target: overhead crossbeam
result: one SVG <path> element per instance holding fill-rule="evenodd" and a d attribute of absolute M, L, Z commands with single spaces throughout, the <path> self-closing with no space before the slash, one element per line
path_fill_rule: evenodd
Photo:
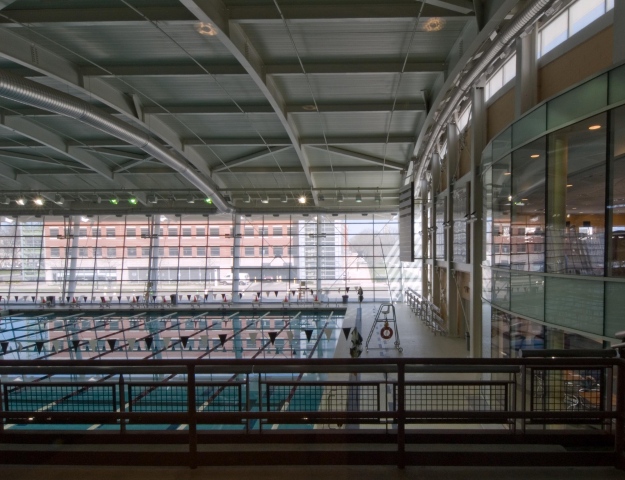
<path fill-rule="evenodd" d="M 377 157 L 347 150 L 340 148 L 329 146 L 328 147 L 315 145 L 312 148 L 326 152 L 326 151 L 334 154 L 361 161 L 381 166 L 385 168 L 396 170 L 404 170 L 404 165 Z"/>
<path fill-rule="evenodd" d="M 470 16 L 472 12 L 461 13 L 453 1 L 446 2 L 440 1 L 438 6 L 431 5 L 429 1 L 421 11 L 421 2 L 393 4 L 380 1 L 378 4 L 368 4 L 360 3 L 356 9 L 353 4 L 316 3 L 311 5 L 291 4 L 282 4 L 280 8 L 285 18 L 290 21 L 305 21 L 306 23 L 319 22 L 355 20 L 396 19 L 416 18 L 421 13 L 421 18 L 436 17 L 465 17 Z M 230 20 L 237 23 L 273 23 L 283 21 L 273 3 L 261 5 L 229 6 Z M 462 3 L 469 5 L 470 1 Z M 442 8 L 444 4 L 446 8 Z"/>
<path fill-rule="evenodd" d="M 266 148 L 260 151 L 235 159 L 228 162 L 224 165 L 214 168 L 212 172 L 219 172 L 226 171 L 234 167 L 236 167 L 261 159 L 268 157 L 280 152 L 287 150 L 291 148 L 291 145 L 286 147 L 272 147 Z"/>
<path fill-rule="evenodd" d="M 286 102 L 283 95 L 274 82 L 267 82 L 264 62 L 261 55 L 257 52 L 252 41 L 240 25 L 230 22 L 227 13 L 232 11 L 220 0 L 180 0 L 199 21 L 212 24 L 217 33 L 217 37 L 228 51 L 237 59 L 247 72 L 274 110 L 292 144 L 294 151 L 302 166 L 310 186 L 314 188 L 315 186 L 313 177 L 308 172 L 309 164 L 306 154 L 301 147 L 299 134 L 294 123 L 288 119 L 285 112 Z"/>

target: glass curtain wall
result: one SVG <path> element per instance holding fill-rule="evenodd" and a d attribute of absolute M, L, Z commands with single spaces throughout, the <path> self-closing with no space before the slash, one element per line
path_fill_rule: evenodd
<path fill-rule="evenodd" d="M 52 296 L 57 303 L 96 303 L 105 300 L 112 303 L 184 303 L 233 301 L 260 302 L 340 301 L 345 294 L 355 300 L 358 287 L 363 287 L 365 301 L 385 301 L 392 297 L 397 300 L 406 286 L 416 287 L 418 276 L 411 274 L 404 280 L 399 259 L 397 215 L 387 214 L 328 215 L 322 214 L 232 216 L 228 215 L 113 215 L 60 217 L 46 216 L 0 217 L 0 295 L 5 302 L 42 302 Z"/>

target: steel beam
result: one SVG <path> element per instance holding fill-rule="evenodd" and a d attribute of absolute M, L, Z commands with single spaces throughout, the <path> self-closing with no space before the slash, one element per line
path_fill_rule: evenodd
<path fill-rule="evenodd" d="M 221 166 L 213 168 L 213 172 L 221 172 L 230 170 L 235 167 L 264 158 L 289 149 L 292 147 L 288 146 L 286 147 L 272 147 L 266 148 L 258 152 L 235 159 L 228 162 Z M 300 169 L 300 171 L 304 171 Z"/>
<path fill-rule="evenodd" d="M 359 4 L 357 9 L 352 5 L 347 4 L 317 3 L 309 5 L 293 4 L 280 6 L 285 18 L 290 21 L 302 21 L 308 23 L 334 21 L 338 22 L 364 20 L 417 18 L 421 9 L 421 2 L 395 4 L 391 3 L 385 3 L 381 1 L 377 4 Z M 251 23 L 255 24 L 283 22 L 274 4 L 260 5 L 233 6 L 229 7 L 230 21 L 238 23 Z M 437 17 L 463 17 L 472 16 L 470 12 L 466 14 L 437 6 L 426 4 L 423 8 L 420 18 Z M 444 2 L 448 8 L 453 2 Z"/>
<path fill-rule="evenodd" d="M 331 153 L 353 159 L 377 165 L 394 170 L 404 170 L 405 165 L 393 162 L 377 157 L 330 146 L 326 147 L 325 146 L 311 145 L 311 147 L 322 151 Z"/>
<path fill-rule="evenodd" d="M 274 83 L 267 81 L 264 62 L 261 56 L 256 50 L 253 43 L 240 25 L 230 22 L 226 16 L 226 12 L 232 13 L 221 0 L 181 0 L 182 4 L 186 6 L 200 21 L 210 23 L 217 30 L 217 36 L 222 43 L 247 71 L 251 78 L 261 91 L 274 109 L 288 136 L 305 173 L 310 186 L 315 187 L 314 180 L 308 171 L 309 163 L 306 154 L 302 148 L 296 126 L 286 116 L 286 104 L 283 95 Z M 275 6 L 271 6 L 272 10 L 276 11 Z"/>

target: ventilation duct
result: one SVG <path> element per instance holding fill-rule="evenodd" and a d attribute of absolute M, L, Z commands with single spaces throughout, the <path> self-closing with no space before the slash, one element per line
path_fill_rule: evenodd
<path fill-rule="evenodd" d="M 222 197 L 213 181 L 202 174 L 193 170 L 187 165 L 187 161 L 182 155 L 170 150 L 144 132 L 84 101 L 51 88 L 4 71 L 0 71 L 0 96 L 11 100 L 75 119 L 122 140 L 139 148 L 179 173 L 187 180 L 207 196 L 213 198 L 213 202 L 217 209 L 225 213 L 231 213 L 235 210 Z"/>

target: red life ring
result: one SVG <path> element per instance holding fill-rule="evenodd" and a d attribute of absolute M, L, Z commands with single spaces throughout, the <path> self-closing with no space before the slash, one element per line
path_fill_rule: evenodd
<path fill-rule="evenodd" d="M 381 329 L 380 333 L 381 337 L 386 340 L 390 339 L 393 335 L 393 330 L 390 326 L 386 325 Z"/>

